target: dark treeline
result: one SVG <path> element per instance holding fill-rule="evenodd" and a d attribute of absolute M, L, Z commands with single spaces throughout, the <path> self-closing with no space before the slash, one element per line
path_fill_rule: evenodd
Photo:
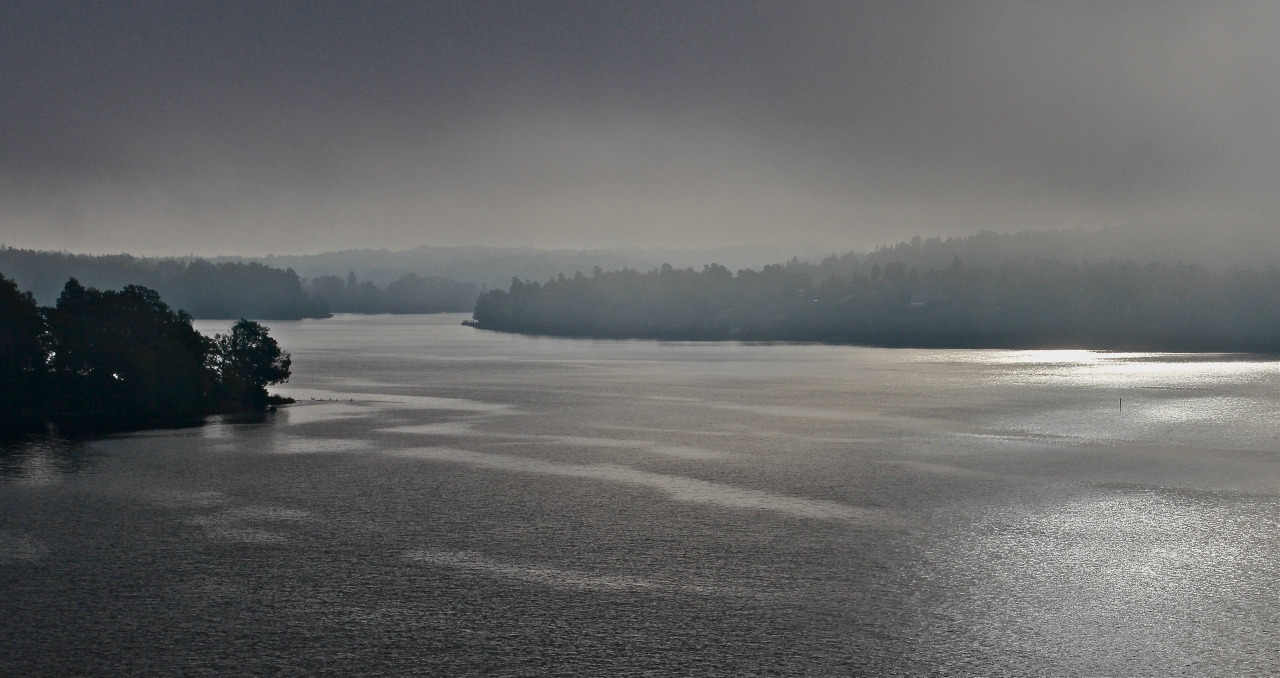
<path fill-rule="evenodd" d="M 86 285 L 102 289 L 122 289 L 129 285 L 139 285 L 158 291 L 166 300 L 197 318 L 228 319 L 244 317 L 266 319 L 294 319 L 306 317 L 326 317 L 329 311 L 304 291 L 300 279 L 293 270 L 273 268 L 257 263 L 212 263 L 199 259 L 147 259 L 124 255 L 81 255 L 5 248 L 0 250 L 0 272 L 17 281 L 21 288 L 29 290 L 43 303 L 52 303 L 68 278 L 75 278 Z"/>
<path fill-rule="evenodd" d="M 469 283 L 460 283 L 448 278 L 433 276 L 423 277 L 409 272 L 381 289 L 370 281 L 358 282 L 352 271 L 345 279 L 339 276 L 322 276 L 311 279 L 308 288 L 315 298 L 333 312 L 348 313 L 391 313 L 396 314 L 421 313 L 463 312 L 472 310 L 479 291 L 476 285 Z"/>
<path fill-rule="evenodd" d="M 51 424 L 64 430 L 94 431 L 135 429 L 161 423 L 193 419 L 207 414 L 263 410 L 272 402 L 265 387 L 289 378 L 290 358 L 258 323 L 241 319 L 228 334 L 207 338 L 192 328 L 192 317 L 184 311 L 173 311 L 154 290 L 132 284 L 119 291 L 99 291 L 69 279 L 54 307 L 39 307 L 30 292 L 21 292 L 15 282 L 0 275 L 0 428 L 3 436 L 46 430 Z"/>
<path fill-rule="evenodd" d="M 201 259 L 154 259 L 120 255 L 85 255 L 0 248 L 0 273 L 15 279 L 21 288 L 32 291 L 38 301 L 48 304 L 56 300 L 67 278 L 75 278 L 86 285 L 102 289 L 118 289 L 137 284 L 158 291 L 167 301 L 201 319 L 231 319 L 235 318 L 288 319 L 328 317 L 331 312 L 372 313 L 422 313 L 471 311 L 479 291 L 475 285 L 442 278 L 407 274 L 382 288 L 367 282 L 356 284 L 335 276 L 318 277 L 306 284 L 291 268 L 281 269 L 254 262 L 211 262 Z"/>
<path fill-rule="evenodd" d="M 646 273 L 630 270 L 555 278 L 544 284 L 514 280 L 508 291 L 489 291 L 478 300 L 472 325 L 486 329 L 565 336 L 683 340 L 792 340 L 907 347 L 1074 347 L 1193 351 L 1280 351 L 1280 272 L 1275 269 L 1213 272 L 1197 266 L 1117 262 L 1069 264 L 1053 260 L 1008 259 L 994 266 L 969 267 L 956 257 L 946 267 L 921 269 L 900 262 L 859 261 L 852 255 L 809 265 L 798 261 L 735 273 L 714 264 L 701 270 L 664 268 Z M 847 275 L 835 274 L 844 265 Z"/>

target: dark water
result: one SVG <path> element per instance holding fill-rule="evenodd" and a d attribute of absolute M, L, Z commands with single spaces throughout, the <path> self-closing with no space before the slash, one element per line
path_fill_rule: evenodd
<path fill-rule="evenodd" d="M 212 421 L 205 427 L 119 437 L 89 443 L 43 442 L 0 453 L 0 599 L 3 640 L 0 668 L 6 675 L 623 674 L 1258 675 L 1280 671 L 1280 466 L 1280 363 L 1252 359 L 1071 352 L 923 351 L 814 346 L 572 341 L 478 333 L 453 316 L 339 317 L 273 325 L 273 333 L 294 353 L 295 377 L 286 391 L 303 402 L 260 421 Z"/>

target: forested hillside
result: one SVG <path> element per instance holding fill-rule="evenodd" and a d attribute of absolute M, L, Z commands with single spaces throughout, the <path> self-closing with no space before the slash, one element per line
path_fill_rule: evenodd
<path fill-rule="evenodd" d="M 129 285 L 140 285 L 157 291 L 170 304 L 189 313 L 196 318 L 230 318 L 291 319 L 328 316 L 328 309 L 314 301 L 303 289 L 301 280 L 293 270 L 273 268 L 257 263 L 213 263 L 200 259 L 145 259 L 122 254 L 99 256 L 11 249 L 2 249 L 0 253 L 0 273 L 14 279 L 20 288 L 31 291 L 39 303 L 52 304 L 69 278 L 76 278 L 84 285 L 105 289 L 122 289 Z"/>
<path fill-rule="evenodd" d="M 22 289 L 31 291 L 39 303 L 52 304 L 70 277 L 92 287 L 118 290 L 134 284 L 156 290 L 173 306 L 201 319 L 227 318 L 288 319 L 328 317 L 331 312 L 368 313 L 425 313 L 470 311 L 479 292 L 478 286 L 441 277 L 423 277 L 409 272 L 381 288 L 369 281 L 357 282 L 353 273 L 346 278 L 325 275 L 305 282 L 292 268 L 277 268 L 254 262 L 212 262 L 202 259 L 154 259 L 120 255 L 85 255 L 0 248 L 0 274 L 13 278 Z"/>
<path fill-rule="evenodd" d="M 488 292 L 478 299 L 473 324 L 486 329 L 565 336 L 683 340 L 795 340 L 906 347 L 1073 347 L 1195 351 L 1280 351 L 1280 272 L 1275 269 L 1211 271 L 1194 265 L 1143 264 L 1114 261 L 1092 264 L 1068 264 L 1053 260 L 1007 259 L 995 266 L 969 266 L 956 256 L 947 267 L 919 269 L 897 261 L 859 260 L 851 255 L 814 265 L 794 262 L 735 273 L 713 263 L 700 270 L 665 267 L 645 273 L 627 270 L 555 278 L 543 284 L 513 280 L 509 290 Z"/>

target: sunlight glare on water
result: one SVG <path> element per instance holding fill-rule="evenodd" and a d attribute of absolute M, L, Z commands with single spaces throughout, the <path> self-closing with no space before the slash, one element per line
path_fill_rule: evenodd
<path fill-rule="evenodd" d="M 1 666 L 13 674 L 229 673 L 450 674 L 1184 675 L 1274 673 L 1280 621 L 1279 437 L 1280 363 L 1264 357 L 1051 351 L 930 351 L 812 345 L 563 340 L 475 331 L 451 316 L 339 316 L 326 320 L 270 323 L 272 333 L 293 354 L 295 377 L 281 390 L 300 402 L 260 418 L 215 417 L 201 427 L 127 435 L 83 443 L 27 443 L 0 455 L 0 551 L 6 643 Z"/>

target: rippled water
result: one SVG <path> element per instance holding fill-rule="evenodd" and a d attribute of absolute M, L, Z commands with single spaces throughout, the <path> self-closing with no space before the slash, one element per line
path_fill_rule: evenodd
<path fill-rule="evenodd" d="M 349 316 L 271 325 L 294 357 L 295 377 L 286 390 L 301 402 L 272 415 L 86 442 L 38 441 L 0 452 L 0 576 L 3 635 L 0 668 L 5 674 L 629 674 L 1240 675 L 1280 671 L 1279 362 L 1236 356 L 1184 356 L 1063 351 L 925 351 L 820 346 L 581 341 L 501 335 L 460 327 L 461 315 L 381 317 Z"/>

